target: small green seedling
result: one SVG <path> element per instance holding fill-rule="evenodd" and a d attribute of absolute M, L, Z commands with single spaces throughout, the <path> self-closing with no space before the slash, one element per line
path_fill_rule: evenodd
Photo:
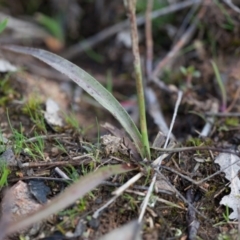
<path fill-rule="evenodd" d="M 7 116 L 9 125 L 12 132 L 12 136 L 14 145 L 14 151 L 16 155 L 19 155 L 24 148 L 26 139 L 28 139 L 24 136 L 23 132 L 23 129 L 21 123 L 20 125 L 20 129 L 18 130 L 14 128 L 13 127 L 10 121 L 8 111 L 7 109 Z"/>
<path fill-rule="evenodd" d="M 15 95 L 15 91 L 14 90 L 9 82 L 9 78 L 12 73 L 8 73 L 4 78 L 4 79 L 0 81 L 0 105 L 4 106 L 9 100 L 10 99 Z"/>
<path fill-rule="evenodd" d="M 36 141 L 28 143 L 27 145 L 29 146 L 29 152 L 28 152 L 34 159 L 39 158 L 45 159 L 44 152 L 44 140 L 41 138 L 37 136 L 39 136 L 35 131 L 35 135 Z"/>
<path fill-rule="evenodd" d="M 80 127 L 79 126 L 79 122 L 76 116 L 73 112 L 69 112 L 71 113 L 63 113 L 64 119 L 65 121 L 68 125 L 79 133 L 83 132 L 82 131 Z"/>
<path fill-rule="evenodd" d="M 64 169 L 67 173 L 68 177 L 72 179 L 74 182 L 78 180 L 79 178 L 79 174 L 75 168 L 71 165 L 68 165 L 70 166 L 64 168 Z"/>
<path fill-rule="evenodd" d="M 106 82 L 106 89 L 111 93 L 112 93 L 113 85 L 112 73 L 111 70 L 109 70 L 107 71 Z"/>
<path fill-rule="evenodd" d="M 227 30 L 229 31 L 233 31 L 235 26 L 235 22 L 234 20 L 228 12 L 223 4 L 221 4 L 218 0 L 214 0 L 214 2 L 216 5 L 220 10 L 225 17 L 226 21 L 225 23 L 221 24 L 221 26 L 222 28 Z"/>
<path fill-rule="evenodd" d="M 201 76 L 200 72 L 196 70 L 194 66 L 190 66 L 186 68 L 182 66 L 181 68 L 180 66 L 180 69 L 181 73 L 185 76 L 186 80 L 187 87 L 191 87 L 192 85 L 192 79 L 195 78 L 199 78 Z"/>
<path fill-rule="evenodd" d="M 61 22 L 56 19 L 52 18 L 41 13 L 42 14 L 38 14 L 36 18 L 38 22 L 42 25 L 49 31 L 52 36 L 56 37 L 59 41 L 64 42 L 64 34 L 63 29 L 60 23 Z"/>
<path fill-rule="evenodd" d="M 222 102 L 222 111 L 225 111 L 227 104 L 227 96 L 225 87 L 223 82 L 218 68 L 215 62 L 213 61 L 211 61 L 212 66 L 214 71 L 217 82 L 218 85 L 221 92 Z"/>
<path fill-rule="evenodd" d="M 66 154 L 68 155 L 68 152 L 62 143 L 57 139 L 54 140 L 58 143 L 55 145 L 60 151 L 61 151 Z"/>
<path fill-rule="evenodd" d="M 90 58 L 96 62 L 99 63 L 103 63 L 104 61 L 104 56 L 101 55 L 96 52 L 90 48 L 85 51 L 85 52 L 88 56 Z"/>
<path fill-rule="evenodd" d="M 192 77 L 198 78 L 202 75 L 201 74 L 198 70 L 196 70 L 194 66 L 190 66 L 186 68 L 182 66 L 181 68 L 180 66 L 180 70 L 184 76 L 189 77 L 193 78 Z"/>
<path fill-rule="evenodd" d="M 42 108 L 42 101 L 35 95 L 31 95 L 28 99 L 24 106 L 23 105 L 22 111 L 29 116 L 31 120 L 36 126 L 39 130 L 45 133 L 47 132 L 45 123 Z"/>
<path fill-rule="evenodd" d="M 227 223 L 230 221 L 229 216 L 230 215 L 229 211 L 229 207 L 226 205 L 225 213 L 223 213 L 223 217 Z"/>
<path fill-rule="evenodd" d="M 123 193 L 123 198 L 127 200 L 128 204 L 130 207 L 132 211 L 136 210 L 138 206 L 138 202 L 136 200 L 136 198 L 135 198 L 129 194 L 125 193 L 124 195 Z"/>
<path fill-rule="evenodd" d="M 225 119 L 225 123 L 226 125 L 231 127 L 235 127 L 239 126 L 239 119 L 237 118 L 231 117 L 233 118 L 227 118 Z"/>
<path fill-rule="evenodd" d="M 0 22 L 0 33 L 2 33 L 5 29 L 7 25 L 8 21 L 8 19 L 6 19 Z"/>
<path fill-rule="evenodd" d="M 8 177 L 10 173 L 10 169 L 9 169 L 4 161 L 6 160 L 0 158 L 0 177 L 1 175 L 0 180 L 0 189 L 4 188 L 3 187 L 8 185 Z"/>

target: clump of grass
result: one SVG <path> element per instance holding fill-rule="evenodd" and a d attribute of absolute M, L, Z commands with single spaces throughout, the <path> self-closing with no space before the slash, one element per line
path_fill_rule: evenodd
<path fill-rule="evenodd" d="M 64 169 L 67 173 L 67 174 L 71 180 L 72 179 L 73 181 L 77 181 L 79 178 L 79 174 L 76 169 L 76 167 L 75 169 L 72 165 L 68 165 L 70 166 L 64 168 Z"/>
<path fill-rule="evenodd" d="M 45 160 L 44 151 L 44 140 L 40 137 L 39 137 L 38 133 L 35 132 L 35 135 L 36 141 L 27 143 L 25 141 L 24 143 L 24 147 L 25 145 L 24 151 L 27 153 L 36 160 L 38 158 L 43 158 L 41 159 Z"/>
<path fill-rule="evenodd" d="M 9 78 L 11 73 L 9 74 L 7 74 L 4 78 L 4 79 L 0 81 L 0 106 L 4 106 L 8 101 L 12 99 L 15 93 L 15 92 L 11 85 L 9 81 Z"/>
<path fill-rule="evenodd" d="M 57 139 L 55 139 L 55 140 L 57 144 L 55 146 L 61 151 L 67 155 L 68 155 L 68 151 L 67 150 L 61 142 Z"/>
<path fill-rule="evenodd" d="M 78 133 L 82 133 L 82 129 L 79 126 L 79 122 L 76 116 L 73 112 L 69 112 L 71 113 L 63 113 L 64 117 L 64 119 L 67 125 L 72 128 L 72 129 Z"/>
<path fill-rule="evenodd" d="M 10 127 L 12 132 L 12 136 L 14 147 L 15 148 L 13 148 L 16 155 L 19 155 L 24 148 L 26 139 L 28 139 L 24 136 L 23 132 L 23 128 L 21 124 L 20 125 L 20 129 L 18 130 L 12 127 L 9 120 Z"/>
<path fill-rule="evenodd" d="M 22 108 L 23 113 L 24 113 L 29 116 L 31 120 L 36 126 L 39 130 L 45 133 L 47 132 L 44 119 L 42 108 L 42 102 L 39 97 L 35 95 L 31 95 L 28 99 L 24 106 Z"/>

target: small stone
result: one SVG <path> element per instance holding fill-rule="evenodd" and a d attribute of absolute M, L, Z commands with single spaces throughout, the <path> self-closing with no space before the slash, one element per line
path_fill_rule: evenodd
<path fill-rule="evenodd" d="M 27 184 L 21 181 L 19 181 L 9 189 L 9 194 L 4 195 L 1 205 L 2 214 L 3 218 L 7 217 L 9 222 L 10 221 L 14 221 L 22 217 L 38 210 L 41 206 L 41 204 L 37 203 L 32 197 L 30 192 L 29 192 Z M 23 230 L 19 233 L 22 234 L 35 235 L 39 230 L 42 225 L 42 222 L 41 222 L 34 224 L 29 228 Z"/>

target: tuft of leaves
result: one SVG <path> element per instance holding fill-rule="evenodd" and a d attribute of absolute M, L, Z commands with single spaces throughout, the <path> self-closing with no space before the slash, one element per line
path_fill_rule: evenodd
<path fill-rule="evenodd" d="M 125 130 L 132 138 L 141 156 L 145 158 L 145 150 L 143 146 L 142 140 L 142 136 L 139 131 L 135 124 L 129 115 L 126 111 L 111 93 L 105 88 L 94 78 L 82 69 L 74 64 L 63 58 L 57 55 L 44 50 L 37 49 L 24 47 L 14 46 L 3 46 L 4 49 L 19 53 L 30 55 L 39 59 L 70 78 L 82 88 L 89 94 L 105 108 L 118 120 Z"/>

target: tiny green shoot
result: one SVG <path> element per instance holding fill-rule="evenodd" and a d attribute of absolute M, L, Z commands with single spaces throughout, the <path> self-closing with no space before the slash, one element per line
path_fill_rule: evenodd
<path fill-rule="evenodd" d="M 226 90 L 224 84 L 220 75 L 220 74 L 219 70 L 215 62 L 213 61 L 211 61 L 211 63 L 213 67 L 217 82 L 221 92 L 222 102 L 222 110 L 225 111 L 226 109 L 227 103 L 227 99 Z"/>
<path fill-rule="evenodd" d="M 85 51 L 88 56 L 89 57 L 93 60 L 98 63 L 103 63 L 104 61 L 104 56 L 101 55 L 96 52 L 90 48 Z"/>
<path fill-rule="evenodd" d="M 45 159 L 44 152 L 44 140 L 42 138 L 38 137 L 38 135 L 35 131 L 35 138 L 38 139 L 34 142 L 31 142 L 32 152 L 33 152 L 35 157 L 39 157 L 39 156 L 43 159 Z"/>
<path fill-rule="evenodd" d="M 55 37 L 62 42 L 64 42 L 64 33 L 62 27 L 59 20 L 57 19 L 52 18 L 41 13 L 42 14 L 38 14 L 36 18 L 38 22 L 42 25 Z"/>
<path fill-rule="evenodd" d="M 76 116 L 73 112 L 68 112 L 70 113 L 63 113 L 65 122 L 71 127 L 78 132 L 81 133 L 82 131 L 79 126 L 79 122 Z"/>
<path fill-rule="evenodd" d="M 8 181 L 7 180 L 10 173 L 10 169 L 7 166 L 5 162 L 4 164 L 4 159 L 1 159 L 0 157 L 0 177 L 1 175 L 0 180 L 0 189 L 4 188 L 3 187 L 8 185 Z"/>
<path fill-rule="evenodd" d="M 26 114 L 30 116 L 31 121 L 35 124 L 37 128 L 45 133 L 47 132 L 45 123 L 41 105 L 42 104 L 41 99 L 34 95 L 31 95 L 28 99 L 25 105 L 23 106 L 22 111 Z"/>
<path fill-rule="evenodd" d="M 229 208 L 226 204 L 226 209 L 224 214 L 223 212 L 223 216 L 226 222 L 228 223 L 230 221 L 229 216 L 230 215 L 229 210 Z"/>
<path fill-rule="evenodd" d="M 67 174 L 69 177 L 70 178 L 75 182 L 76 181 L 79 179 L 79 175 L 76 169 L 71 165 L 69 165 L 69 166 L 64 168 L 64 169 L 67 173 Z"/>
<path fill-rule="evenodd" d="M 12 132 L 12 135 L 14 143 L 14 151 L 17 155 L 21 153 L 20 152 L 24 149 L 26 138 L 23 133 L 23 129 L 21 123 L 20 124 L 20 129 L 19 131 L 14 128 L 13 127 L 10 121 L 8 111 L 7 109 L 7 116 L 9 125 Z"/>
<path fill-rule="evenodd" d="M 112 93 L 113 83 L 112 78 L 112 74 L 111 70 L 109 70 L 107 71 L 106 84 L 106 89 L 111 93 Z"/>
<path fill-rule="evenodd" d="M 68 155 L 68 152 L 62 143 L 57 139 L 54 140 L 58 143 L 57 144 L 56 147 L 63 152 Z"/>
<path fill-rule="evenodd" d="M 4 20 L 0 22 L 0 33 L 2 33 L 6 27 L 8 22 L 8 19 L 4 19 Z"/>

